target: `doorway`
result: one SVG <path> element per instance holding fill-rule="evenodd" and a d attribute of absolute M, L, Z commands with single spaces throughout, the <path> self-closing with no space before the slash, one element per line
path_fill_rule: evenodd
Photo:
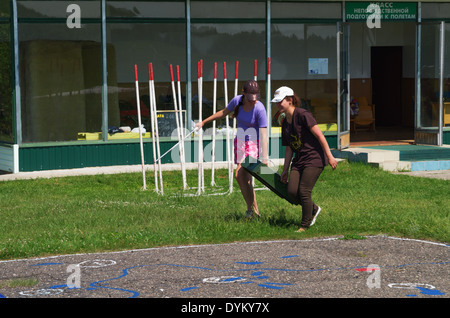
<path fill-rule="evenodd" d="M 405 83 L 403 76 L 403 46 L 371 46 L 370 52 L 371 52 L 370 64 L 372 87 L 372 102 L 375 106 L 375 131 L 359 132 L 351 135 L 353 146 L 364 145 L 374 145 L 395 144 L 412 143 L 414 139 L 414 133 L 413 122 L 409 123 L 405 118 L 413 118 L 409 114 L 404 112 L 410 111 L 414 114 L 414 107 L 412 102 L 407 105 L 402 105 L 407 102 L 404 97 L 405 92 L 413 94 L 410 87 L 413 80 Z"/>
<path fill-rule="evenodd" d="M 371 67 L 372 89 L 372 101 L 376 106 L 375 119 L 377 128 L 382 127 L 402 126 L 402 47 L 396 46 L 385 46 L 383 47 L 371 47 Z"/>

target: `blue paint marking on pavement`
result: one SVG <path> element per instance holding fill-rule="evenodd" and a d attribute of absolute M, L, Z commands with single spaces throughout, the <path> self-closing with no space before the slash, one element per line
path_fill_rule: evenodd
<path fill-rule="evenodd" d="M 252 265 L 258 265 L 263 263 L 261 262 L 256 261 L 254 262 L 236 262 L 237 264 Z"/>
<path fill-rule="evenodd" d="M 263 272 L 262 271 L 258 271 L 253 273 L 252 272 L 251 276 L 259 276 L 263 274 Z"/>
<path fill-rule="evenodd" d="M 444 295 L 446 294 L 436 289 L 430 289 L 421 287 L 417 287 L 415 288 L 419 289 L 421 294 L 436 296 L 439 296 Z"/>
<path fill-rule="evenodd" d="M 65 284 L 63 285 L 58 285 L 50 286 L 49 289 L 56 289 L 65 288 L 68 286 Z"/>
<path fill-rule="evenodd" d="M 287 286 L 292 285 L 294 284 L 282 283 L 275 283 L 267 282 L 269 283 L 259 284 L 258 285 L 258 286 L 273 289 L 282 289 L 284 288 L 279 286 Z"/>
<path fill-rule="evenodd" d="M 266 279 L 270 277 L 268 276 L 259 276 L 255 278 L 259 279 Z"/>
<path fill-rule="evenodd" d="M 224 282 L 230 282 L 237 281 L 245 278 L 243 277 L 230 277 L 232 278 L 227 278 L 221 281 Z"/>
<path fill-rule="evenodd" d="M 34 266 L 42 266 L 57 265 L 61 265 L 65 263 L 41 263 L 39 264 L 29 265 L 33 267 Z"/>
<path fill-rule="evenodd" d="M 280 258 L 295 258 L 300 256 L 298 255 L 291 255 L 287 256 L 283 256 Z"/>
<path fill-rule="evenodd" d="M 0 293 L 0 298 L 6 298 L 6 296 L 5 296 L 1 294 Z"/>
<path fill-rule="evenodd" d="M 280 287 L 267 284 L 258 284 L 258 286 L 271 289 L 277 289 L 279 290 L 284 288 L 282 287 Z"/>
<path fill-rule="evenodd" d="M 198 289 L 200 287 L 186 287 L 188 288 L 184 288 L 179 291 L 182 291 L 183 292 L 195 289 Z"/>
<path fill-rule="evenodd" d="M 106 286 L 110 284 L 105 284 L 105 282 L 110 281 L 116 280 L 124 277 L 128 275 L 130 270 L 136 268 L 143 267 L 146 265 L 141 265 L 139 266 L 135 266 L 128 268 L 124 269 L 122 272 L 123 274 L 117 277 L 100 281 L 94 282 L 90 284 L 91 287 L 96 288 L 101 288 L 126 292 L 130 293 L 132 294 L 130 298 L 134 298 L 139 297 L 140 293 L 136 291 L 118 288 L 108 287 Z"/>
<path fill-rule="evenodd" d="M 90 287 L 84 289 L 90 291 L 91 291 L 103 288 L 103 289 L 107 289 L 119 291 L 128 293 L 132 293 L 130 298 L 134 298 L 139 297 L 140 293 L 136 291 L 124 289 L 120 288 L 108 287 L 109 283 L 104 282 L 111 281 L 122 278 L 128 275 L 129 274 L 129 270 L 135 268 L 140 267 L 144 267 L 142 266 L 132 266 L 134 267 L 127 268 L 122 271 L 122 275 L 112 278 L 104 280 L 93 282 L 89 285 Z M 68 288 L 69 290 L 78 289 L 82 289 L 80 288 L 70 288 L 65 284 L 63 285 L 55 285 L 48 288 L 54 289 L 61 288 Z"/>
<path fill-rule="evenodd" d="M 81 287 L 70 287 L 65 284 L 63 285 L 58 285 L 50 286 L 49 289 L 53 289 L 68 288 L 69 290 L 76 289 L 81 289 Z"/>

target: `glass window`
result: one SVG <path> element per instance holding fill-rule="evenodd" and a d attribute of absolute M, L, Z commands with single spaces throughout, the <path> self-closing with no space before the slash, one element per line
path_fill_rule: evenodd
<path fill-rule="evenodd" d="M 305 24 L 272 24 L 271 43 L 271 78 L 273 91 L 282 86 L 290 86 L 301 100 L 302 107 L 312 112 L 318 123 L 336 123 L 336 100 L 337 92 L 336 69 L 336 24 L 323 25 Z M 272 105 L 272 114 L 275 114 L 272 123 L 273 127 L 280 126 L 276 105 Z"/>
<path fill-rule="evenodd" d="M 150 18 L 185 18 L 185 2 L 178 2 L 148 1 L 143 2 L 137 1 L 107 1 L 106 11 L 107 17 L 136 17 L 140 18 L 145 17 Z"/>
<path fill-rule="evenodd" d="M 444 77 L 443 75 L 444 81 L 443 86 L 444 108 L 443 112 L 444 120 L 444 127 L 450 128 L 450 23 L 445 23 L 445 37 L 444 41 L 445 45 L 444 52 Z"/>
<path fill-rule="evenodd" d="M 67 18 L 68 16 L 76 11 L 80 12 L 80 16 L 83 18 L 98 18 L 101 16 L 100 7 L 100 0 L 79 0 L 65 1 L 33 0 L 20 0 L 17 2 L 18 14 L 18 18 Z"/>
<path fill-rule="evenodd" d="M 12 100 L 13 96 L 12 87 L 12 83 L 13 79 L 11 75 L 12 71 L 11 58 L 12 54 L 11 50 L 10 29 L 10 25 L 7 23 L 3 24 L 0 24 L 0 141 L 14 142 L 13 131 L 13 107 Z"/>
<path fill-rule="evenodd" d="M 192 117 L 195 122 L 199 118 L 198 97 L 197 62 L 203 59 L 203 88 L 202 119 L 210 116 L 213 112 L 212 104 L 213 94 L 214 63 L 217 63 L 217 110 L 224 109 L 225 105 L 224 83 L 224 62 L 226 63 L 227 83 L 227 92 L 228 102 L 234 97 L 235 87 L 235 81 L 236 61 L 238 61 L 238 85 L 237 94 L 241 93 L 245 82 L 254 78 L 255 59 L 257 63 L 257 79 L 260 86 L 261 96 L 261 101 L 265 104 L 266 58 L 266 52 L 265 48 L 266 38 L 265 24 L 224 23 L 226 24 L 192 24 L 191 30 L 192 64 Z M 217 121 L 217 128 L 225 124 L 225 119 Z M 206 128 L 210 127 L 213 123 L 207 123 Z"/>
<path fill-rule="evenodd" d="M 0 18 L 10 17 L 10 1 L 2 1 L 0 4 Z"/>
<path fill-rule="evenodd" d="M 266 15 L 265 2 L 239 1 L 191 1 L 191 18 L 222 18 L 241 19 L 264 18 Z"/>
<path fill-rule="evenodd" d="M 22 142 L 43 142 L 77 140 L 80 133 L 87 132 L 100 132 L 102 127 L 101 28 L 99 20 L 84 22 L 82 18 L 98 16 L 100 1 L 19 1 L 18 15 L 22 17 L 38 17 L 39 19 L 28 22 L 26 18 L 19 22 L 19 44 L 22 126 Z M 52 21 L 47 17 L 66 17 L 63 21 Z M 68 5 L 79 4 L 79 7 L 68 9 Z M 77 18 L 81 14 L 81 20 Z M 118 119 L 118 109 L 116 111 Z"/>
<path fill-rule="evenodd" d="M 176 66 L 179 65 L 183 108 L 185 108 L 186 62 L 186 28 L 184 23 L 130 23 L 107 23 L 108 63 L 115 72 L 114 83 L 109 81 L 109 105 L 119 105 L 120 117 L 118 125 L 133 128 L 138 127 L 136 107 L 135 77 L 134 66 L 137 65 L 139 82 L 142 122 L 148 133 L 151 128 L 149 120 L 149 62 L 153 65 L 157 111 L 174 110 L 170 72 L 170 67 L 172 63 L 174 79 L 176 80 Z"/>
<path fill-rule="evenodd" d="M 438 127 L 439 111 L 439 52 L 440 30 L 440 24 L 423 24 L 421 27 L 421 69 L 420 88 L 421 100 L 419 117 L 420 121 L 419 127 Z"/>
<path fill-rule="evenodd" d="M 448 19 L 450 16 L 450 3 L 426 3 L 422 2 L 422 18 L 425 19 Z"/>
<path fill-rule="evenodd" d="M 271 7 L 271 18 L 275 19 L 278 18 L 287 19 L 291 18 L 292 19 L 296 18 L 299 19 L 340 19 L 342 14 L 341 4 L 336 2 L 324 3 L 308 3 L 276 2 L 272 2 Z"/>

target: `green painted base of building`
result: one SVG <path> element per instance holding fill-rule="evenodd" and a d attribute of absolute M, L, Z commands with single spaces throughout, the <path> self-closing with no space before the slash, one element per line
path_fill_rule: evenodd
<path fill-rule="evenodd" d="M 125 141 L 95 142 L 81 142 L 63 143 L 59 145 L 54 143 L 42 144 L 28 144 L 19 146 L 19 171 L 24 172 L 92 167 L 112 166 L 121 165 L 137 165 L 141 164 L 140 150 L 140 145 L 138 141 L 123 140 Z M 272 159 L 284 158 L 284 149 L 278 136 L 275 136 L 270 138 L 269 154 Z M 198 162 L 198 140 L 185 142 L 186 162 Z M 151 140 L 145 140 L 143 144 L 145 164 L 153 164 L 153 145 Z M 216 141 L 216 161 L 226 161 L 226 144 L 223 139 L 221 143 Z M 173 151 L 162 158 L 161 162 L 164 164 L 177 162 L 178 149 L 176 146 Z M 163 154 L 175 145 L 178 141 L 170 140 L 165 140 L 160 142 L 160 154 Z M 337 135 L 330 134 L 326 134 L 326 138 L 331 149 L 337 149 Z M 211 140 L 206 139 L 203 141 L 205 161 L 209 161 L 206 153 L 210 153 L 212 147 Z M 444 131 L 443 140 L 444 145 L 450 145 L 450 131 Z M 172 157 L 172 152 L 174 155 L 174 161 Z"/>
<path fill-rule="evenodd" d="M 46 145 L 22 145 L 19 149 L 19 171 L 24 172 L 50 170 L 125 165 L 141 165 L 140 146 L 139 142 L 131 141 L 122 141 L 120 142 L 77 142 L 58 145 L 54 143 Z M 271 137 L 269 149 L 270 158 L 275 159 L 284 158 L 284 148 L 281 144 L 280 137 Z M 186 162 L 198 162 L 198 140 L 184 142 L 185 146 Z M 153 164 L 153 143 L 147 139 L 143 144 L 145 164 Z M 226 143 L 223 139 L 220 143 L 216 141 L 216 161 L 226 161 Z M 178 147 L 176 148 L 161 159 L 162 164 L 178 162 Z M 161 155 L 177 144 L 177 140 L 160 141 L 160 153 Z M 203 140 L 205 162 L 208 162 L 208 152 L 210 155 L 212 147 L 211 140 Z M 337 148 L 337 135 L 326 135 L 330 148 Z"/>

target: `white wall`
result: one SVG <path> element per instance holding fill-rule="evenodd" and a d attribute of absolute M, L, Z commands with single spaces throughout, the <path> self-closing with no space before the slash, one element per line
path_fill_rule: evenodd
<path fill-rule="evenodd" d="M 14 145 L 10 147 L 2 146 L 0 146 L 0 170 L 16 173 L 19 172 L 18 161 L 18 145 Z"/>

